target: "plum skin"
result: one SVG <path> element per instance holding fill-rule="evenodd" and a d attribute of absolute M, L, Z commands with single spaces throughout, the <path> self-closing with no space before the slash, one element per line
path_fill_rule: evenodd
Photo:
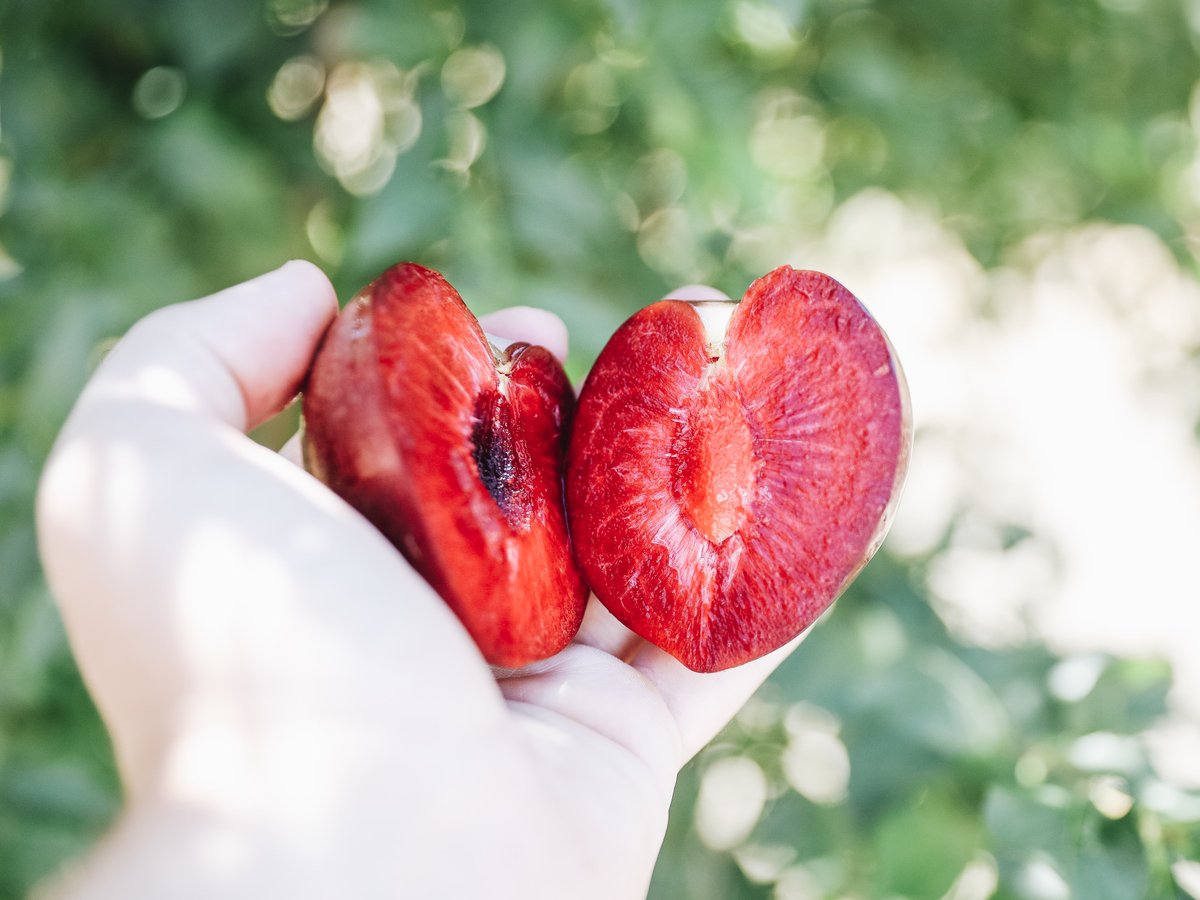
<path fill-rule="evenodd" d="M 693 304 L 670 300 L 645 308 L 620 327 L 588 375 L 572 426 L 574 396 L 560 366 L 544 349 L 516 343 L 503 351 L 493 349 L 453 288 L 433 271 L 408 263 L 388 270 L 350 304 L 323 341 L 305 391 L 305 456 L 308 467 L 377 526 L 454 609 L 490 663 L 513 668 L 558 652 L 579 630 L 588 583 L 618 619 L 698 672 L 723 670 L 768 653 L 808 627 L 868 561 L 883 539 L 899 496 L 911 442 L 909 402 L 903 373 L 887 338 L 852 294 L 828 276 L 783 267 L 756 281 L 715 338 Z"/>
<path fill-rule="evenodd" d="M 577 556 L 597 597 L 626 626 L 698 672 L 718 671 L 753 660 L 783 645 L 811 625 L 869 560 L 883 539 L 902 485 L 912 438 L 907 387 L 891 344 L 863 306 L 845 287 L 826 275 L 782 267 L 757 280 L 731 312 L 723 334 L 708 333 L 713 316 L 700 316 L 696 305 L 674 299 L 650 305 L 624 322 L 601 353 L 580 394 L 567 467 L 568 512 Z"/>
<path fill-rule="evenodd" d="M 573 556 L 566 524 L 563 478 L 566 445 L 574 408 L 574 392 L 559 362 L 544 348 L 518 342 L 502 350 L 492 347 L 460 296 L 440 274 L 409 262 L 390 268 L 355 297 L 332 325 L 318 351 L 305 388 L 303 444 L 306 467 L 376 526 L 455 611 L 489 664 L 514 668 L 559 652 L 576 635 L 588 592 Z"/>

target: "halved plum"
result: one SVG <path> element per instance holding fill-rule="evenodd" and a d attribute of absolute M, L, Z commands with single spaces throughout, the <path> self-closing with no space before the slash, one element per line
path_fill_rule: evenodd
<path fill-rule="evenodd" d="M 574 392 L 560 364 L 548 350 L 521 342 L 494 348 L 457 292 L 440 274 L 410 262 L 391 267 L 352 301 L 331 327 L 314 362 L 304 397 L 304 455 L 307 468 L 369 519 L 400 551 L 457 614 L 489 663 L 513 668 L 558 652 L 576 635 L 588 592 L 573 557 L 565 517 L 563 480 L 564 458 L 574 407 Z"/>
<path fill-rule="evenodd" d="M 753 282 L 741 303 L 668 300 L 648 306 L 626 321 L 603 349 L 581 392 L 567 463 L 568 514 L 577 557 L 597 597 L 624 625 L 697 671 L 719 671 L 764 655 L 804 631 L 834 600 L 882 543 L 901 486 L 911 441 L 907 388 L 890 343 L 868 312 L 846 288 L 825 274 L 782 267 Z"/>

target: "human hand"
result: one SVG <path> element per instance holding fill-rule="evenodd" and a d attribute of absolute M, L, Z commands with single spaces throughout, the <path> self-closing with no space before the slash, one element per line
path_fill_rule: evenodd
<path fill-rule="evenodd" d="M 203 300 L 164 308 L 137 324 L 109 355 L 79 399 L 46 466 L 37 505 L 41 553 L 81 670 L 111 734 L 128 806 L 110 835 L 63 887 L 75 897 L 473 897 L 620 898 L 644 896 L 659 848 L 677 770 L 715 734 L 797 642 L 746 666 L 700 676 L 626 630 L 592 598 L 576 641 L 557 656 L 515 672 L 492 671 L 442 601 L 367 521 L 286 457 L 253 443 L 244 433 L 282 408 L 295 395 L 337 304 L 329 281 L 310 263 L 292 264 Z M 518 307 L 484 319 L 487 331 L 565 352 L 565 330 L 552 315 Z"/>

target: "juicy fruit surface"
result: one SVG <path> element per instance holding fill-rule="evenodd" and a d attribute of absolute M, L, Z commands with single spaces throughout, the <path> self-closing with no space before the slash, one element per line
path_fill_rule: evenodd
<path fill-rule="evenodd" d="M 597 596 L 625 625 L 698 671 L 715 671 L 745 662 L 783 645 L 815 620 L 879 546 L 902 477 L 909 445 L 906 387 L 885 336 L 858 301 L 836 281 L 818 273 L 781 268 L 756 281 L 733 312 L 723 342 L 714 347 L 691 303 L 665 300 L 637 313 L 616 332 L 590 373 L 582 391 L 568 461 L 568 507 L 577 556 Z"/>
<path fill-rule="evenodd" d="M 558 361 L 546 349 L 517 342 L 497 356 L 457 292 L 436 272 L 407 263 L 390 269 L 353 301 L 334 324 L 316 359 L 304 400 L 306 465 L 367 518 L 395 545 L 458 615 L 490 663 L 515 667 L 556 653 L 575 635 L 582 617 L 587 591 L 572 556 L 564 513 L 562 472 L 575 395 Z"/>
<path fill-rule="evenodd" d="M 673 460 L 672 485 L 684 519 L 713 544 L 719 544 L 744 527 L 752 503 L 756 472 L 753 451 L 753 436 L 728 367 L 710 364 L 701 379 L 694 401 L 678 419 L 671 454 Z"/>

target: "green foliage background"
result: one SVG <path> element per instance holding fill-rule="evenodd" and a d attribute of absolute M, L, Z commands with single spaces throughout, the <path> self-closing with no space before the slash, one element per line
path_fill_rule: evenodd
<path fill-rule="evenodd" d="M 680 282 L 709 281 L 738 297 L 748 282 L 782 260 L 788 233 L 818 230 L 837 203 L 872 185 L 934 208 L 984 266 L 996 266 L 1026 236 L 1091 218 L 1146 225 L 1188 262 L 1197 208 L 1177 187 L 1197 141 L 1187 124 L 1191 92 L 1199 77 L 1197 5 L 1173 0 L 985 0 L 635 0 L 356 2 L 209 0 L 10 1 L 0 6 L 0 828 L 0 898 L 16 897 L 100 834 L 118 807 L 118 788 L 103 730 L 78 679 L 37 563 L 30 512 L 38 468 L 82 381 L 110 341 L 151 308 L 216 290 L 298 256 L 320 261 L 345 298 L 391 262 L 411 258 L 442 270 L 479 312 L 516 302 L 547 306 L 563 315 L 575 336 L 570 371 L 579 378 L 617 323 Z M 1036 877 L 1048 865 L 1076 898 L 1184 897 L 1170 866 L 1200 853 L 1200 799 L 1178 793 L 1167 802 L 1138 735 L 1162 713 L 1171 673 L 1154 661 L 1102 660 L 1098 683 L 1082 700 L 1057 700 L 1045 686 L 1059 660 L 1037 644 L 999 652 L 956 641 L 926 603 L 923 560 L 899 560 L 882 555 L 740 719 L 683 774 L 652 898 L 1059 896 Z M 766 783 L 765 803 L 753 831 L 729 850 L 704 845 L 694 823 L 699 786 L 710 767 L 733 757 L 751 760 Z M 784 760 L 804 717 L 825 723 L 848 757 L 851 775 L 845 797 L 815 801 L 790 785 Z M 372 161 L 337 144 L 313 145 L 336 85 L 371 85 L 386 106 Z M 1078 739 L 1099 731 L 1126 742 L 1120 764 L 1096 766 L 1080 756 Z M 1108 785 L 1133 799 L 1127 814 L 1103 814 L 1094 798 Z M 971 861 L 992 875 L 984 894 L 954 883 Z M 262 436 L 278 442 L 295 421 L 286 417 Z"/>

